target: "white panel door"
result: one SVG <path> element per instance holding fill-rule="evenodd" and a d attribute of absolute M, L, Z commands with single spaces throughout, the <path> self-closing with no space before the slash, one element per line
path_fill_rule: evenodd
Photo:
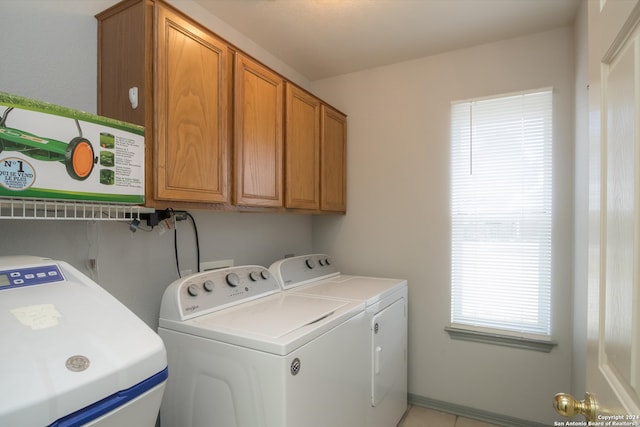
<path fill-rule="evenodd" d="M 596 408 L 591 415 L 594 421 L 604 421 L 609 417 L 621 417 L 617 420 L 640 424 L 640 302 L 640 26 L 640 3 L 636 0 L 589 0 L 589 46 L 590 160 L 588 325 L 587 390 L 595 400 Z"/>

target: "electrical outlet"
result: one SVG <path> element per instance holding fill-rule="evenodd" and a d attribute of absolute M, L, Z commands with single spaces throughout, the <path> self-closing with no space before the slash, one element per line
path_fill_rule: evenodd
<path fill-rule="evenodd" d="M 234 259 L 227 259 L 225 260 L 209 261 L 200 263 L 200 271 L 207 271 L 234 266 Z"/>

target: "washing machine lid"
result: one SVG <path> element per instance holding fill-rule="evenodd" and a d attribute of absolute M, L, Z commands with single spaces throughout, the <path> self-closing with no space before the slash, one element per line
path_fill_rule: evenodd
<path fill-rule="evenodd" d="M 358 302 L 289 293 L 280 293 L 183 322 L 167 322 L 160 318 L 160 326 L 232 344 L 280 355 L 285 355 L 358 314 L 363 312 L 365 306 Z"/>
<path fill-rule="evenodd" d="M 163 343 L 156 333 L 111 295 L 77 270 L 64 262 L 29 257 L 23 258 L 0 259 L 0 377 L 3 385 L 0 389 L 0 425 L 48 425 L 69 415 L 93 406 L 97 402 L 120 394 L 120 403 L 130 399 L 154 385 L 145 380 L 166 378 L 166 354 Z"/>
<path fill-rule="evenodd" d="M 283 290 L 303 294 L 342 298 L 363 301 L 370 306 L 398 291 L 406 292 L 407 281 L 403 279 L 383 278 L 343 275 L 339 272 L 336 264 L 332 258 L 325 254 L 309 254 L 307 255 L 285 258 L 273 263 L 269 269 L 280 285 Z"/>
<path fill-rule="evenodd" d="M 290 292 L 301 294 L 329 297 L 334 297 L 359 301 L 364 301 L 368 307 L 374 304 L 396 292 L 407 288 L 407 281 L 403 279 L 397 279 L 342 275 L 338 275 L 330 278 L 313 282 L 300 287 L 293 288 Z"/>

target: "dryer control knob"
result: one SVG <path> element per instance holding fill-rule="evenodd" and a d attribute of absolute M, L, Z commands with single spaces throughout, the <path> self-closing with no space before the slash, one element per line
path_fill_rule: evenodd
<path fill-rule="evenodd" d="M 226 277 L 227 284 L 232 287 L 235 287 L 239 285 L 240 281 L 239 276 L 235 273 L 228 273 Z"/>
<path fill-rule="evenodd" d="M 315 263 L 313 259 L 310 258 L 306 260 L 305 263 L 308 268 L 311 269 L 315 268 Z"/>
<path fill-rule="evenodd" d="M 260 276 L 259 272 L 255 271 L 251 271 L 249 275 L 250 280 L 255 281 L 259 280 Z"/>
<path fill-rule="evenodd" d="M 211 292 L 214 290 L 214 282 L 211 280 L 206 280 L 203 284 L 204 291 Z"/>
<path fill-rule="evenodd" d="M 187 287 L 187 291 L 189 295 L 194 297 L 198 295 L 198 289 L 197 285 L 193 284 L 192 284 Z"/>
<path fill-rule="evenodd" d="M 263 270 L 260 274 L 262 278 L 262 279 L 267 280 L 271 277 L 269 271 L 267 270 Z"/>

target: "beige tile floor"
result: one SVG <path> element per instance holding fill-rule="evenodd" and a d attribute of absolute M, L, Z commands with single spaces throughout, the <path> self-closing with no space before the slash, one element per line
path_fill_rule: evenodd
<path fill-rule="evenodd" d="M 397 427 L 496 427 L 494 425 L 462 417 L 447 413 L 435 411 L 417 406 L 410 406 L 404 418 Z"/>

